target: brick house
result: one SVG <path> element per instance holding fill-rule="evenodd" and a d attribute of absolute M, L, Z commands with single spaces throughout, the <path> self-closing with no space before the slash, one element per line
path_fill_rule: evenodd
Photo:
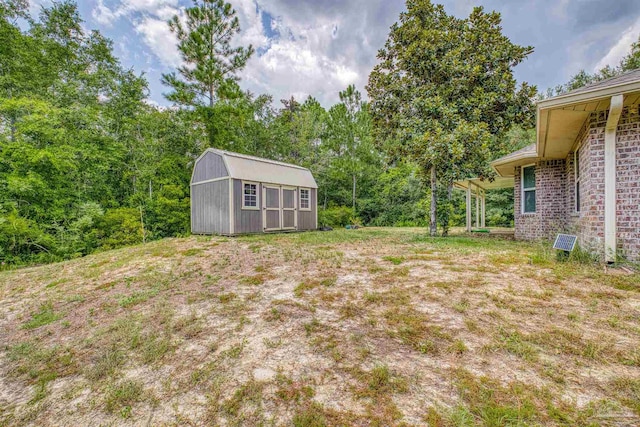
<path fill-rule="evenodd" d="M 602 255 L 606 261 L 614 261 L 617 254 L 633 261 L 640 261 L 640 70 L 636 70 L 539 102 L 537 106 L 537 142 L 492 162 L 492 166 L 501 178 L 513 178 L 515 238 L 528 240 L 552 238 L 557 232 L 567 232 L 578 235 L 580 247 Z"/>

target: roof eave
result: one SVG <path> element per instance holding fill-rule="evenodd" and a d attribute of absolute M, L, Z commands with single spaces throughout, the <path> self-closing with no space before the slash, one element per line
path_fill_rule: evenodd
<path fill-rule="evenodd" d="M 627 82 L 609 86 L 596 88 L 576 93 L 570 93 L 539 101 L 537 103 L 538 110 L 543 110 L 564 107 L 570 105 L 587 101 L 594 101 L 596 100 L 610 97 L 616 94 L 623 94 L 640 91 L 640 81 L 633 82 Z"/>
<path fill-rule="evenodd" d="M 505 172 L 505 168 L 511 170 L 517 166 L 521 166 L 530 162 L 536 162 L 539 158 L 536 153 L 527 152 L 514 156 L 495 160 L 490 164 L 491 168 L 495 171 L 498 176 L 503 177 L 509 177 L 514 175 Z"/>

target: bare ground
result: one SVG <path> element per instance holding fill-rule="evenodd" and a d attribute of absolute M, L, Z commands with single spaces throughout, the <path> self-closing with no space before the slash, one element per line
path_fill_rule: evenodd
<path fill-rule="evenodd" d="M 366 229 L 362 230 L 247 237 L 232 239 L 198 237 L 173 239 L 98 254 L 73 261 L 0 273 L 0 425 L 293 425 L 297 426 L 372 425 L 640 425 L 640 275 L 596 264 L 556 261 L 545 246 L 496 239 L 461 237 L 430 240 L 418 229 Z"/>

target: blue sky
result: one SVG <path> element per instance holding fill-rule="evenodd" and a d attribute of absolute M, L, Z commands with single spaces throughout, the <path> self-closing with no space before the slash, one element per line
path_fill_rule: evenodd
<path fill-rule="evenodd" d="M 376 52 L 385 42 L 389 29 L 404 8 L 404 0 L 230 0 L 239 15 L 242 31 L 235 42 L 242 44 L 253 44 L 257 52 L 242 73 L 241 87 L 257 94 L 270 93 L 276 101 L 292 96 L 303 98 L 312 94 L 327 108 L 338 101 L 338 91 L 353 83 L 364 93 L 368 75 L 376 62 Z M 441 0 L 448 12 L 460 16 L 468 15 L 475 4 L 502 13 L 504 33 L 517 43 L 534 46 L 535 52 L 523 63 L 516 68 L 516 78 L 536 85 L 541 90 L 566 82 L 571 75 L 582 69 L 593 71 L 607 64 L 617 64 L 640 34 L 640 0 Z M 150 102 L 168 106 L 162 95 L 167 89 L 160 84 L 161 73 L 173 70 L 181 61 L 175 46 L 175 41 L 165 21 L 192 4 L 191 0 L 77 0 L 86 28 L 99 30 L 113 41 L 115 53 L 124 65 L 146 75 L 150 86 Z M 42 6 L 51 4 L 51 0 L 30 0 L 33 14 Z"/>

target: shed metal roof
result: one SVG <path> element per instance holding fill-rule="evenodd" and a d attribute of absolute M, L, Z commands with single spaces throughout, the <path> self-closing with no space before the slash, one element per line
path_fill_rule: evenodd
<path fill-rule="evenodd" d="M 209 152 L 222 156 L 231 178 L 257 182 L 313 188 L 318 188 L 317 184 L 310 170 L 300 166 L 258 157 L 218 149 L 208 148 L 203 155 Z"/>

